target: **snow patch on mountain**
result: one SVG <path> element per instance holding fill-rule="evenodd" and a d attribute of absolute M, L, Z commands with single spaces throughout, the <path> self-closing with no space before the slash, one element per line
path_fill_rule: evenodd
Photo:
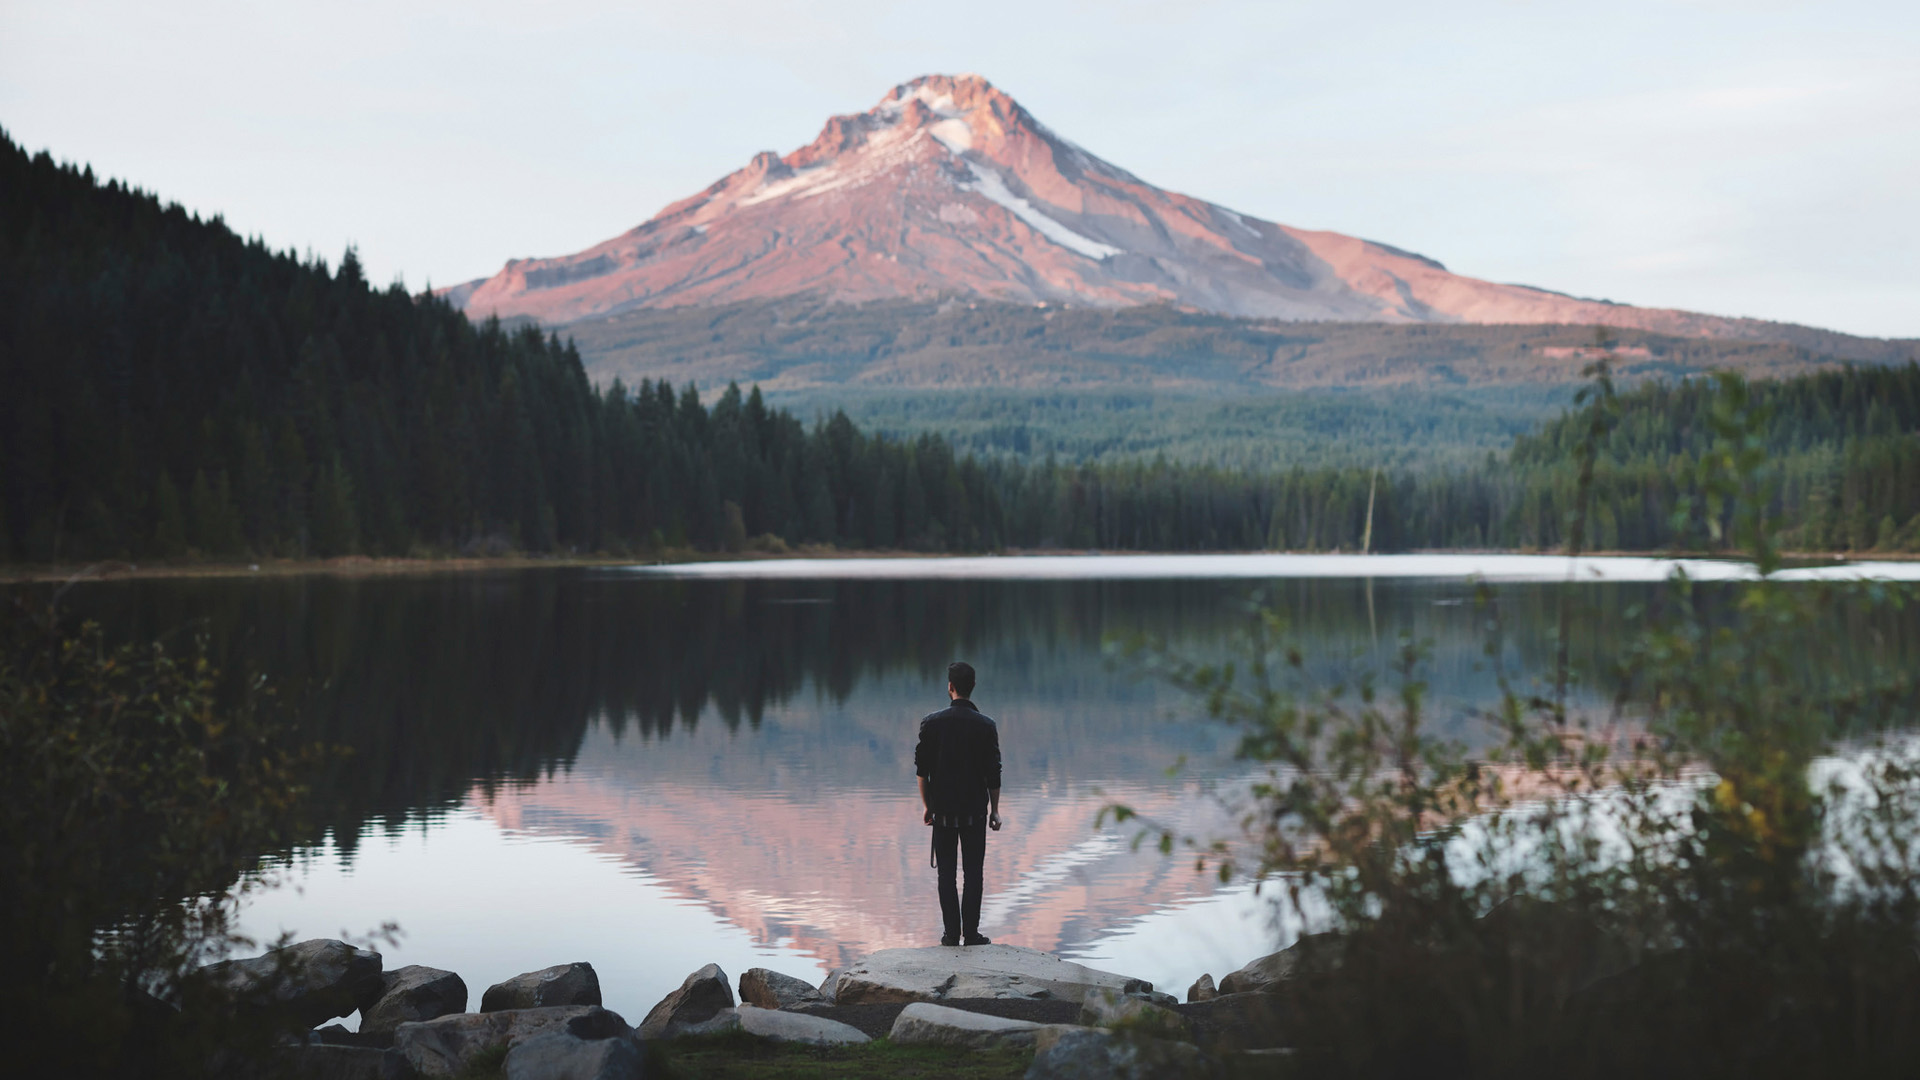
<path fill-rule="evenodd" d="M 1122 249 L 1108 245 L 1078 233 L 1042 212 L 1029 201 L 1013 193 L 999 174 L 990 168 L 982 167 L 969 160 L 962 159 L 973 177 L 973 183 L 960 185 L 963 189 L 972 191 L 1006 208 L 1021 220 L 1053 242 L 1092 259 L 1098 260 L 1123 253 Z"/>

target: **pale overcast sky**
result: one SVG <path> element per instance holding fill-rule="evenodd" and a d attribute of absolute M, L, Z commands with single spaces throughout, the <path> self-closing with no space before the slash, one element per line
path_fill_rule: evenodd
<path fill-rule="evenodd" d="M 1275 221 L 1372 237 L 1437 258 L 1458 272 L 1634 303 L 1794 321 L 1876 336 L 1920 335 L 1920 2 L 1325 2 L 840 2 L 528 3 L 0 0 L 0 122 L 17 142 L 131 181 L 280 246 L 336 257 L 353 242 L 375 280 L 442 285 L 494 273 L 508 257 L 562 255 L 616 235 L 770 148 L 784 153 L 809 141 L 829 114 L 866 110 L 893 85 L 926 72 L 980 72 L 1059 132 L 1151 182 Z"/>

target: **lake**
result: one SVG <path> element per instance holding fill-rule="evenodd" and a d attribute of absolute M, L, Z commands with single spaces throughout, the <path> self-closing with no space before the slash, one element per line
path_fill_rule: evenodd
<path fill-rule="evenodd" d="M 812 980 L 876 948 L 935 944 L 941 928 L 911 763 L 918 717 L 944 705 L 944 665 L 965 658 L 980 671 L 976 702 L 1001 725 L 1006 829 L 989 837 L 984 933 L 1146 979 L 1178 995 L 1203 971 L 1218 977 L 1283 942 L 1264 899 L 1133 842 L 1132 828 L 1096 828 L 1101 807 L 1122 801 L 1198 837 L 1231 835 L 1234 817 L 1221 800 L 1252 774 L 1230 731 L 1110 644 L 1148 637 L 1173 654 L 1205 660 L 1230 656 L 1254 594 L 1283 611 L 1319 685 L 1387 669 L 1403 635 L 1428 642 L 1433 723 L 1469 741 L 1487 737 L 1471 713 L 1499 693 L 1485 643 L 1497 610 L 1503 663 L 1520 672 L 1545 670 L 1564 560 L 1505 556 L 1105 556 L 1076 558 L 797 560 L 605 569 L 550 569 L 364 577 L 308 576 L 96 582 L 71 590 L 69 605 L 120 636 L 205 635 L 226 669 L 264 673 L 304 736 L 352 749 L 318 784 L 319 830 L 282 860 L 284 883 L 249 900 L 243 924 L 255 937 L 363 935 L 389 921 L 401 929 L 386 963 L 447 967 L 467 980 L 472 1008 L 487 985 L 523 971 L 583 959 L 596 966 L 608 1005 L 635 1022 L 690 971 L 714 961 L 732 976 L 760 965 Z M 1574 568 L 1580 607 L 1571 650 L 1583 670 L 1600 671 L 1617 650 L 1633 608 L 1657 601 L 1667 562 L 1595 559 Z M 1846 655 L 1914 656 L 1918 634 L 1911 615 L 1831 634 Z M 1914 577 L 1919 565 L 1804 571 L 1801 576 Z M 1734 563 L 1699 563 L 1696 577 L 1739 576 Z M 1489 582 L 1496 609 L 1476 603 L 1472 574 Z"/>

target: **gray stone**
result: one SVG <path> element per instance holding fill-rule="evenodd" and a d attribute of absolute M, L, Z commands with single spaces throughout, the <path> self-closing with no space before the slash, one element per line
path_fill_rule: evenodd
<path fill-rule="evenodd" d="M 1209 1076 L 1210 1065 L 1195 1047 L 1185 1043 L 1119 1034 L 1104 1030 L 1058 1026 L 1047 1029 L 1036 1040 L 1036 1054 L 1025 1075 L 1027 1080 L 1194 1080 Z"/>
<path fill-rule="evenodd" d="M 1307 972 L 1327 970 L 1337 962 L 1338 935 L 1331 933 L 1304 935 L 1286 949 L 1252 961 L 1242 968 L 1223 977 L 1218 986 L 1219 995 L 1228 995 L 1251 992 L 1275 992 L 1285 982 Z"/>
<path fill-rule="evenodd" d="M 382 965 L 379 954 L 333 939 L 315 939 L 271 951 L 259 957 L 219 962 L 200 969 L 199 976 L 216 991 L 227 994 L 238 1007 L 278 1012 L 309 1029 L 333 1018 L 349 1016 L 359 1008 L 362 1000 L 379 989 Z"/>
<path fill-rule="evenodd" d="M 864 1044 L 870 1041 L 867 1035 L 850 1025 L 823 1017 L 761 1008 L 742 1004 L 733 1010 L 740 1031 L 769 1041 L 827 1046 Z"/>
<path fill-rule="evenodd" d="M 1187 1003 L 1193 1003 L 1211 1000 L 1219 995 L 1211 974 L 1204 974 L 1191 985 L 1187 993 Z"/>
<path fill-rule="evenodd" d="M 889 1033 L 891 1042 L 902 1045 L 930 1045 L 972 1049 L 1023 1048 L 1034 1046 L 1037 1031 L 1047 1026 L 1033 1022 L 992 1016 L 925 1002 L 916 1002 L 905 1007 L 897 1017 Z"/>
<path fill-rule="evenodd" d="M 483 994 L 480 1011 L 484 1013 L 506 1010 L 579 1005 L 599 1005 L 603 1003 L 597 975 L 589 963 L 577 962 L 521 974 L 489 987 Z"/>
<path fill-rule="evenodd" d="M 598 1006 L 565 1006 L 451 1015 L 427 1021 L 402 1023 L 395 1031 L 395 1047 L 415 1071 L 426 1076 L 452 1076 L 461 1072 L 478 1054 L 498 1046 L 514 1047 L 531 1038 L 558 1030 L 589 1040 L 630 1037 L 631 1029 L 619 1015 Z"/>
<path fill-rule="evenodd" d="M 467 1006 L 468 990 L 463 980 L 455 973 L 418 965 L 408 965 L 386 973 L 381 978 L 380 992 L 371 1003 L 362 1002 L 360 1032 L 365 1033 L 391 1033 L 400 1023 L 422 1021 L 464 1012 Z"/>
<path fill-rule="evenodd" d="M 504 1064 L 505 1080 L 637 1080 L 643 1073 L 641 1050 L 631 1039 L 619 1037 L 586 1039 L 565 1030 L 553 1030 L 522 1040 L 508 1052 Z"/>
<path fill-rule="evenodd" d="M 1191 1036 L 1187 1022 L 1179 1013 L 1142 995 L 1121 994 L 1108 990 L 1092 992 L 1083 1000 L 1079 1025 L 1122 1030 L 1162 1038 L 1190 1040 Z"/>
<path fill-rule="evenodd" d="M 836 1006 L 940 1001 L 951 998 L 1052 999 L 1081 1002 L 1090 990 L 1110 989 L 1125 993 L 1129 984 L 1150 986 L 1136 979 L 1091 968 L 1032 949 L 1003 945 L 960 948 L 905 948 L 880 951 L 830 977 L 821 990 Z"/>
<path fill-rule="evenodd" d="M 784 1010 L 824 1003 L 820 992 L 810 984 L 799 979 L 763 968 L 751 968 L 739 978 L 739 998 L 741 1002 L 765 1009 Z"/>
<path fill-rule="evenodd" d="M 1246 992 L 1235 994 L 1221 994 L 1210 1000 L 1190 1004 L 1181 1011 L 1196 1032 L 1198 1044 L 1209 1053 L 1221 1054 L 1283 1046 L 1286 1039 L 1284 1023 L 1283 997 L 1259 992 Z"/>
<path fill-rule="evenodd" d="M 668 1038 L 684 1033 L 684 1029 L 711 1019 L 722 1010 L 732 1008 L 735 1000 L 726 975 L 717 965 L 709 964 L 686 977 L 681 986 L 656 1004 L 638 1028 L 640 1036 L 647 1039 Z"/>

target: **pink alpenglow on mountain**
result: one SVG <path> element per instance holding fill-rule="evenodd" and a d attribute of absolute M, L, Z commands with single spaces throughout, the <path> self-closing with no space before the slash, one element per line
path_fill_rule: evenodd
<path fill-rule="evenodd" d="M 1162 190 L 1092 155 L 1049 129 L 983 77 L 935 75 L 900 85 L 866 113 L 831 118 L 814 142 L 783 157 L 770 152 L 623 235 L 572 256 L 512 261 L 496 276 L 443 290 L 471 315 L 531 316 L 551 325 L 635 308 L 718 304 L 807 293 L 846 302 L 953 294 L 1019 302 L 1058 302 L 1109 307 L 1161 303 L 1221 314 L 1303 320 L 1502 323 L 1600 323 L 1706 336 L 1728 333 L 1736 320 L 1578 299 L 1540 289 L 1492 283 L 1449 273 L 1440 263 L 1384 244 L 1263 221 L 1196 198 Z"/>

